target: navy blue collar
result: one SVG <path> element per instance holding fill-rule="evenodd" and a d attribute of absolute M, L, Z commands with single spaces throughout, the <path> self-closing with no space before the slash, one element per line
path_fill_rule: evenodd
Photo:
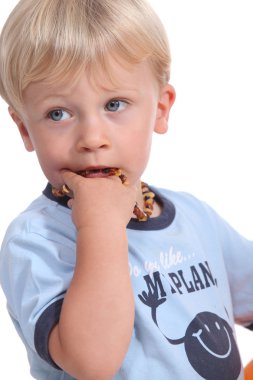
<path fill-rule="evenodd" d="M 151 218 L 144 222 L 139 222 L 137 219 L 133 218 L 130 220 L 127 226 L 128 229 L 148 231 L 157 230 L 163 229 L 169 226 L 173 221 L 175 217 L 176 212 L 174 204 L 169 200 L 161 195 L 157 190 L 150 188 L 151 191 L 155 192 L 155 196 L 156 202 L 158 202 L 162 210 L 161 215 L 157 217 Z M 70 198 L 67 196 L 61 197 L 57 197 L 53 195 L 52 190 L 52 186 L 49 182 L 43 192 L 44 195 L 51 200 L 56 202 L 64 207 L 68 207 L 67 202 Z"/>

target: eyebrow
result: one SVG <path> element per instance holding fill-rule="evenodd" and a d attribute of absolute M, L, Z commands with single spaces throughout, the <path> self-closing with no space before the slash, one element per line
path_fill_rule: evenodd
<path fill-rule="evenodd" d="M 53 101 L 54 102 L 60 102 L 69 95 L 57 94 L 48 94 L 48 95 L 36 97 L 36 96 L 29 102 L 34 106 L 39 106 L 45 104 L 43 103 L 48 103 Z"/>
<path fill-rule="evenodd" d="M 137 92 L 138 90 L 137 86 L 136 88 L 132 88 L 118 87 L 114 86 L 116 87 L 109 88 L 105 86 L 100 86 L 102 90 L 106 91 L 107 92 L 119 92 L 123 91 L 132 92 Z"/>

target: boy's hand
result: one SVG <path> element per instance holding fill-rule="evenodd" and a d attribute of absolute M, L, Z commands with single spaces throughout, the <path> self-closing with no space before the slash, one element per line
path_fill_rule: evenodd
<path fill-rule="evenodd" d="M 84 227 L 95 227 L 103 225 L 106 223 L 126 226 L 132 216 L 137 194 L 137 188 L 132 185 L 122 185 L 121 180 L 115 176 L 109 176 L 105 178 L 87 178 L 70 171 L 63 171 L 63 177 L 64 181 L 73 195 L 68 204 L 72 209 L 72 219 L 78 230 Z"/>

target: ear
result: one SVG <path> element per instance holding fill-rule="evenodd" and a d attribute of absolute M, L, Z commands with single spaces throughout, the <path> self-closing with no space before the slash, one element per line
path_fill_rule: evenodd
<path fill-rule="evenodd" d="M 160 94 L 160 96 L 157 107 L 157 114 L 155 126 L 154 131 L 157 133 L 162 134 L 167 132 L 168 128 L 168 123 L 169 115 L 171 108 L 174 103 L 176 95 L 174 88 L 169 84 L 167 84 L 161 89 Z"/>
<path fill-rule="evenodd" d="M 8 110 L 10 115 L 17 126 L 23 141 L 25 147 L 27 151 L 31 152 L 34 151 L 33 143 L 32 142 L 28 131 L 26 126 L 24 122 L 17 112 L 11 107 L 9 107 Z"/>

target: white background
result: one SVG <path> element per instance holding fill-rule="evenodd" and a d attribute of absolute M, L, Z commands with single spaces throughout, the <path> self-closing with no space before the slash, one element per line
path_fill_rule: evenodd
<path fill-rule="evenodd" d="M 253 238 L 253 185 L 251 168 L 253 159 L 252 142 L 253 109 L 252 105 L 253 75 L 253 55 L 252 51 L 253 37 L 252 0 L 150 0 L 162 19 L 168 32 L 172 54 L 172 70 L 171 81 L 177 92 L 177 99 L 171 114 L 168 135 L 154 135 L 154 143 L 149 167 L 142 178 L 151 184 L 189 192 L 206 201 L 211 205 L 240 232 L 248 238 Z M 34 198 L 40 193 L 46 182 L 38 166 L 35 154 L 26 152 L 14 125 L 7 113 L 7 105 L 0 99 L 1 208 L 0 217 L 0 237 L 1 241 L 8 223 Z M 4 297 L 0 291 L 0 355 L 1 359 L 0 378 L 7 380 L 21 379 L 26 380 L 31 379 L 24 349 L 7 315 Z M 253 357 L 252 346 L 252 333 L 238 327 L 238 338 L 244 365 Z M 17 1 L 9 0 L 0 4 L 0 29 L 10 11 Z"/>

